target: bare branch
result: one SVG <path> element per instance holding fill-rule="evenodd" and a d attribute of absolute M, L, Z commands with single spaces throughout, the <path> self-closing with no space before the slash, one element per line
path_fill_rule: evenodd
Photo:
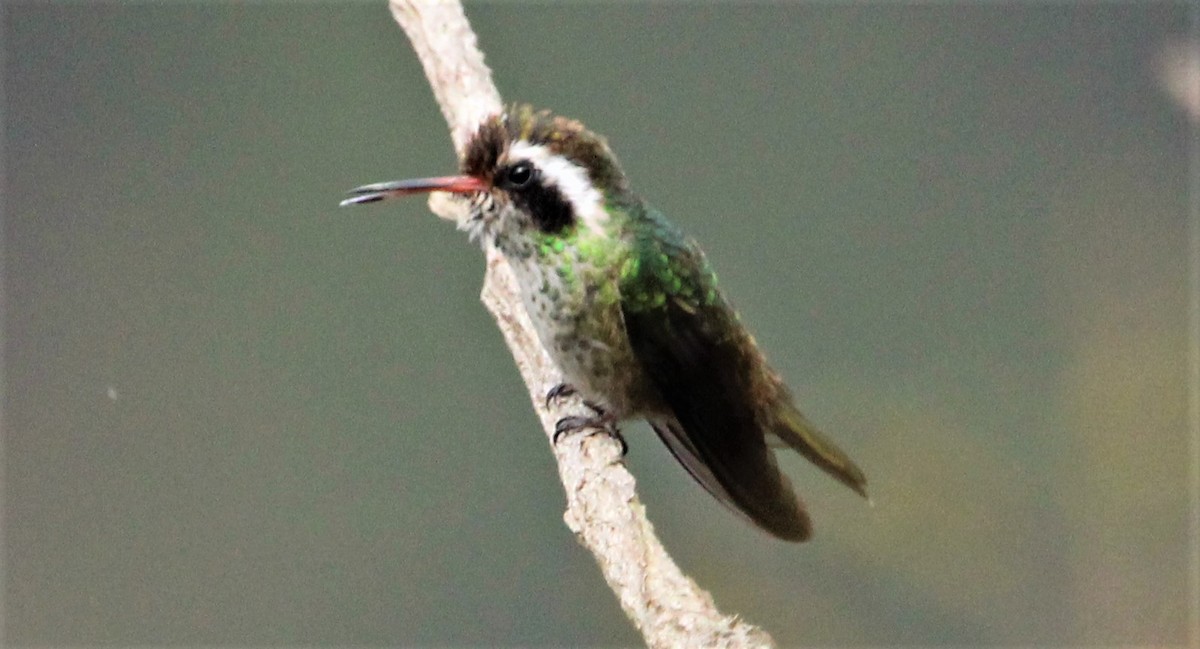
<path fill-rule="evenodd" d="M 765 632 L 732 616 L 720 614 L 710 596 L 680 571 L 658 540 L 635 491 L 635 480 L 620 460 L 620 445 L 606 435 L 573 434 L 552 445 L 568 500 L 564 520 L 583 545 L 594 554 L 604 576 L 625 611 L 651 647 L 773 647 L 773 641 Z M 456 150 L 461 156 L 464 145 L 484 118 L 501 110 L 500 98 L 460 4 L 443 0 L 391 0 L 391 12 L 408 36 L 424 68 L 450 130 Z M 497 251 L 489 248 L 482 300 L 497 322 L 511 350 L 547 436 L 552 440 L 555 423 L 564 416 L 588 414 L 577 397 L 546 404 L 545 395 L 563 376 L 542 347 L 523 306 L 516 281 L 506 261 Z M 464 208 L 460 202 L 436 193 L 430 201 L 432 211 L 445 218 L 456 219 Z"/>

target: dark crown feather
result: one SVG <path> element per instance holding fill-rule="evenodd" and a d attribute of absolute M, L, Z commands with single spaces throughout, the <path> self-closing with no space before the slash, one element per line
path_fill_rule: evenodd
<path fill-rule="evenodd" d="M 547 110 L 536 110 L 525 104 L 515 104 L 502 113 L 486 119 L 466 147 L 461 166 L 463 173 L 490 181 L 500 160 L 512 142 L 524 140 L 532 144 L 544 145 L 552 152 L 568 159 L 586 170 L 592 183 L 600 189 L 621 193 L 628 190 L 627 180 L 604 137 L 587 130 L 581 122 L 552 114 Z"/>

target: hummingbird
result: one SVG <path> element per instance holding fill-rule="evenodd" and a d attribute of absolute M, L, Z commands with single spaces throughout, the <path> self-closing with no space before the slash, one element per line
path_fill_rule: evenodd
<path fill-rule="evenodd" d="M 644 418 L 680 464 L 715 498 L 774 537 L 798 543 L 811 537 L 811 518 L 775 459 L 775 449 L 790 448 L 865 498 L 866 477 L 854 462 L 800 413 L 780 376 L 768 365 L 755 340 L 718 286 L 716 276 L 699 245 L 636 194 L 607 141 L 577 121 L 519 104 L 484 120 L 463 151 L 458 175 L 385 182 L 356 187 L 342 205 L 363 204 L 418 193 L 447 192 L 463 196 L 470 208 L 457 226 L 484 247 L 495 247 L 510 263 L 538 337 L 564 375 L 564 381 L 548 393 L 547 400 L 576 391 L 597 414 L 595 418 L 570 417 L 559 422 L 554 439 L 573 429 L 600 425 L 618 437 L 615 422 Z"/>

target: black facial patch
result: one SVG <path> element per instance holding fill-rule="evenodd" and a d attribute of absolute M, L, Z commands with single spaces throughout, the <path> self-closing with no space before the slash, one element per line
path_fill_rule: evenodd
<path fill-rule="evenodd" d="M 532 167 L 533 173 L 531 180 L 518 186 L 510 185 L 507 189 L 517 207 L 530 214 L 534 224 L 540 231 L 550 234 L 558 233 L 573 223 L 575 219 L 571 205 L 565 198 L 557 187 L 547 183 L 536 167 Z M 502 180 L 513 167 L 509 167 L 498 173 L 498 185 L 504 187 L 507 183 Z M 518 165 L 533 166 L 526 162 Z"/>

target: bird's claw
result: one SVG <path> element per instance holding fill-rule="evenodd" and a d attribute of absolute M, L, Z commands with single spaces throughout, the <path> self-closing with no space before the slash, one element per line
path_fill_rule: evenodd
<path fill-rule="evenodd" d="M 576 389 L 571 385 L 564 382 L 556 385 L 549 390 L 545 397 L 545 407 L 549 408 L 554 401 L 571 396 L 576 393 Z"/>
<path fill-rule="evenodd" d="M 556 385 L 549 390 L 545 397 L 545 408 L 550 408 L 553 402 L 572 396 L 578 393 L 577 389 L 573 386 L 564 382 Z M 607 410 L 600 405 L 592 401 L 584 399 L 582 404 L 594 412 L 597 417 L 604 418 L 608 416 Z"/>
<path fill-rule="evenodd" d="M 604 414 L 593 417 L 585 417 L 573 416 L 565 417 L 557 421 L 552 439 L 554 444 L 558 444 L 561 438 L 565 435 L 587 429 L 592 431 L 589 435 L 606 434 L 617 441 L 621 447 L 621 458 L 625 457 L 628 452 L 628 444 L 611 419 Z"/>

